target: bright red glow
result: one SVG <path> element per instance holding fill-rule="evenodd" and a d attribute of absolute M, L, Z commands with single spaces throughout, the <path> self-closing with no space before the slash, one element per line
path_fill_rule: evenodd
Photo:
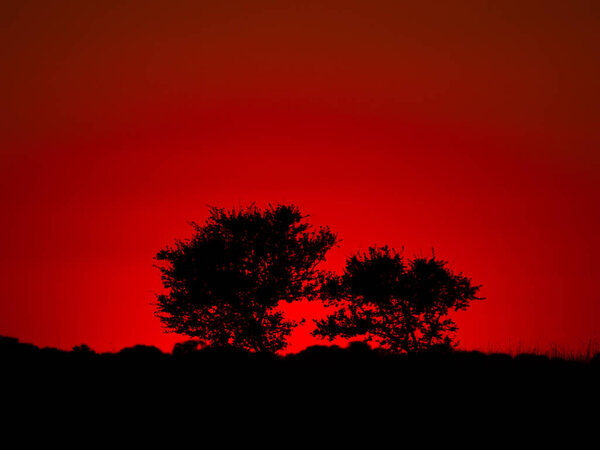
<path fill-rule="evenodd" d="M 160 289 L 159 272 L 152 267 L 154 253 L 175 239 L 189 236 L 188 220 L 203 221 L 208 205 L 225 206 L 294 202 L 318 225 L 328 225 L 341 236 L 341 246 L 330 253 L 329 268 L 340 269 L 346 256 L 374 244 L 405 248 L 406 255 L 434 252 L 481 285 L 485 300 L 456 316 L 463 348 L 503 350 L 559 347 L 579 351 L 600 338 L 599 237 L 600 152 L 600 64 L 598 58 L 600 10 L 590 2 L 501 2 L 495 6 L 405 5 L 400 2 L 254 2 L 205 6 L 205 2 L 138 2 L 131 5 L 11 1 L 1 3 L 0 52 L 4 66 L 0 73 L 0 199 L 2 203 L 0 270 L 0 333 L 38 344 L 66 348 L 85 342 L 100 352 L 144 342 L 168 350 L 182 337 L 164 334 L 153 314 L 154 293 Z M 313 343 L 309 325 L 295 332 L 291 352 Z M 293 317 L 318 315 L 319 306 L 302 304 L 289 309 Z"/>

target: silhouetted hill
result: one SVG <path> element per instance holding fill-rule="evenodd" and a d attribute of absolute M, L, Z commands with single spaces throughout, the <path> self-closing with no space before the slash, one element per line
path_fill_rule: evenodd
<path fill-rule="evenodd" d="M 166 354 L 155 346 L 140 345 L 124 348 L 116 353 L 97 353 L 85 346 L 78 346 L 71 352 L 48 347 L 44 348 L 21 342 L 15 338 L 0 336 L 0 359 L 4 363 L 5 373 L 18 372 L 26 368 L 51 364 L 57 370 L 91 367 L 108 369 L 128 366 L 133 370 L 145 365 L 162 366 L 171 370 L 194 370 L 200 375 L 217 374 L 235 367 L 257 370 L 305 371 L 324 370 L 344 373 L 348 376 L 364 376 L 392 370 L 396 375 L 409 376 L 414 373 L 453 376 L 465 371 L 476 370 L 480 373 L 487 372 L 491 375 L 508 374 L 527 376 L 533 373 L 544 373 L 548 376 L 577 374 L 585 379 L 586 375 L 595 376 L 600 372 L 600 353 L 588 361 L 572 360 L 537 354 L 519 354 L 515 356 L 499 353 L 484 353 L 477 351 L 432 350 L 427 352 L 408 354 L 390 354 L 359 342 L 352 343 L 347 347 L 314 345 L 298 353 L 281 356 L 267 353 L 254 353 L 230 347 L 202 347 Z"/>
<path fill-rule="evenodd" d="M 173 418 L 190 411 L 205 417 L 229 416 L 244 420 L 266 416 L 278 421 L 304 414 L 326 421 L 362 419 L 380 423 L 401 419 L 416 426 L 423 426 L 424 420 L 442 424 L 467 421 L 471 423 L 497 420 L 508 410 L 513 417 L 552 418 L 582 414 L 590 406 L 597 407 L 600 369 L 599 355 L 586 363 L 530 354 L 516 356 L 460 351 L 436 351 L 407 355 L 390 355 L 357 343 L 344 348 L 333 346 L 314 346 L 296 354 L 284 356 L 251 353 L 233 348 L 192 348 L 170 354 L 153 347 L 140 345 L 124 349 L 116 353 L 95 353 L 83 345 L 70 352 L 21 343 L 12 338 L 0 337 L 0 354 L 5 400 L 12 400 L 15 408 L 30 411 L 31 405 L 48 414 L 57 405 L 68 405 L 74 420 L 82 420 L 78 412 L 94 415 L 109 410 L 115 418 L 158 416 Z M 587 413 L 580 420 L 593 419 Z"/>
<path fill-rule="evenodd" d="M 225 382 L 230 376 L 243 383 L 243 378 L 259 377 L 263 381 L 266 374 L 278 374 L 280 380 L 306 380 L 312 377 L 327 380 L 333 377 L 341 384 L 368 380 L 376 382 L 395 380 L 399 386 L 402 380 L 409 380 L 413 383 L 422 384 L 435 380 L 437 384 L 453 383 L 477 385 L 499 380 L 514 387 L 520 381 L 536 378 L 539 382 L 577 378 L 579 384 L 597 381 L 600 373 L 600 354 L 586 362 L 562 359 L 533 354 L 520 354 L 514 357 L 506 354 L 486 354 L 475 351 L 432 351 L 421 353 L 395 355 L 372 349 L 367 344 L 353 343 L 346 348 L 335 346 L 312 346 L 298 353 L 284 356 L 255 353 L 228 347 L 207 347 L 166 354 L 154 346 L 138 345 L 123 349 L 116 353 L 96 353 L 85 346 L 77 347 L 72 351 L 64 351 L 51 348 L 41 348 L 7 337 L 0 337 L 0 359 L 3 364 L 5 376 L 26 374 L 40 376 L 42 369 L 69 379 L 69 374 L 83 373 L 92 378 L 101 374 L 125 377 L 139 375 L 149 369 L 168 377 L 180 377 L 184 379 L 216 379 Z"/>

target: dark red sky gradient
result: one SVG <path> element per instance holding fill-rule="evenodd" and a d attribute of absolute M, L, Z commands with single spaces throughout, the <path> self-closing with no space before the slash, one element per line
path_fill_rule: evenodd
<path fill-rule="evenodd" d="M 463 348 L 503 350 L 559 347 L 575 352 L 600 341 L 599 201 L 600 187 L 600 3 L 572 1 L 432 2 L 372 1 L 236 2 L 33 2 L 8 0 L 0 5 L 0 200 L 2 204 L 0 268 L 0 333 L 38 344 L 66 348 L 85 342 L 100 352 L 144 342 L 168 350 L 181 338 L 163 333 L 151 306 L 161 281 L 151 259 L 160 248 L 190 234 L 188 220 L 203 221 L 208 205 L 225 206 L 294 201 L 318 224 L 329 224 L 344 241 L 330 256 L 329 268 L 340 269 L 346 256 L 373 244 L 405 247 L 406 256 L 434 251 L 482 286 L 487 300 L 456 316 Z M 305 328 L 296 332 L 290 350 L 296 351 L 313 342 Z M 291 314 L 317 314 L 315 308 L 299 305 Z"/>

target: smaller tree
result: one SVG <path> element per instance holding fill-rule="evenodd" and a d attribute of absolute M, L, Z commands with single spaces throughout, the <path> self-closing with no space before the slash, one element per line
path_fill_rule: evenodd
<path fill-rule="evenodd" d="M 417 257 L 407 262 L 395 251 L 386 246 L 381 248 L 372 247 L 364 254 L 357 254 L 349 258 L 342 276 L 332 275 L 324 286 L 322 296 L 327 306 L 337 308 L 335 312 L 322 320 L 317 321 L 313 335 L 331 340 L 337 337 L 350 338 L 363 337 L 367 340 L 377 340 L 381 346 L 395 352 L 412 352 L 425 350 L 437 345 L 453 346 L 456 326 L 453 320 L 448 317 L 449 312 L 467 308 L 471 301 L 482 299 L 476 295 L 480 287 L 471 284 L 471 280 L 461 274 L 454 274 L 447 266 L 447 262 L 438 259 Z"/>

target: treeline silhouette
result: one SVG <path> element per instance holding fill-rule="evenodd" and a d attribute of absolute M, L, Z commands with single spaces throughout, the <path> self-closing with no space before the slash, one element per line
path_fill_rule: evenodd
<path fill-rule="evenodd" d="M 430 377 L 456 382 L 469 372 L 468 383 L 476 383 L 484 373 L 488 380 L 509 376 L 528 377 L 533 375 L 579 377 L 583 383 L 589 374 L 597 383 L 600 372 L 600 352 L 588 360 L 553 357 L 541 354 L 523 353 L 516 355 L 447 349 L 443 347 L 422 352 L 394 354 L 368 345 L 362 342 L 351 342 L 347 347 L 315 345 L 298 352 L 283 355 L 255 352 L 230 346 L 203 346 L 199 341 L 188 341 L 174 345 L 173 352 L 165 353 L 155 346 L 141 345 L 124 348 L 117 352 L 97 353 L 85 345 L 76 346 L 70 351 L 24 343 L 15 338 L 0 336 L 0 360 L 3 366 L 3 375 L 22 374 L 33 369 L 48 369 L 42 372 L 34 370 L 31 374 L 65 374 L 74 369 L 80 370 L 91 369 L 87 376 L 94 377 L 114 370 L 121 375 L 140 373 L 152 368 L 154 374 L 168 372 L 179 377 L 189 377 L 197 380 L 204 377 L 220 379 L 228 374 L 237 376 L 239 369 L 244 376 L 237 381 L 257 375 L 286 373 L 286 379 L 301 378 L 315 374 L 343 374 L 345 380 L 385 379 L 389 377 L 388 381 L 404 379 L 418 382 Z M 511 381 L 505 377 L 504 382 Z"/>
<path fill-rule="evenodd" d="M 595 421 L 595 408 L 599 399 L 600 353 L 586 362 L 533 354 L 509 355 L 442 349 L 413 353 L 392 354 L 356 341 L 345 348 L 334 346 L 313 346 L 295 354 L 280 355 L 228 347 L 199 346 L 192 342 L 176 346 L 170 354 L 152 346 L 138 345 L 113 353 L 97 353 L 83 345 L 67 351 L 24 344 L 13 338 L 0 337 L 0 359 L 4 406 L 14 414 L 62 425 L 66 420 L 73 429 L 85 429 L 93 436 L 95 419 L 125 424 L 126 432 L 133 433 L 132 425 L 184 428 L 181 433 L 191 432 L 208 423 L 233 433 L 270 424 L 275 435 L 287 426 L 302 423 L 310 433 L 320 428 L 331 435 L 346 430 L 338 439 L 353 441 L 355 433 L 379 431 L 368 440 L 402 431 L 427 438 L 428 442 L 443 443 L 448 432 L 468 435 L 486 429 L 517 423 L 526 424 L 527 430 L 536 423 L 565 427 L 565 420 L 576 420 L 581 426 Z M 138 438 L 153 441 L 153 435 L 147 434 Z M 178 431 L 169 440 L 181 437 Z"/>

